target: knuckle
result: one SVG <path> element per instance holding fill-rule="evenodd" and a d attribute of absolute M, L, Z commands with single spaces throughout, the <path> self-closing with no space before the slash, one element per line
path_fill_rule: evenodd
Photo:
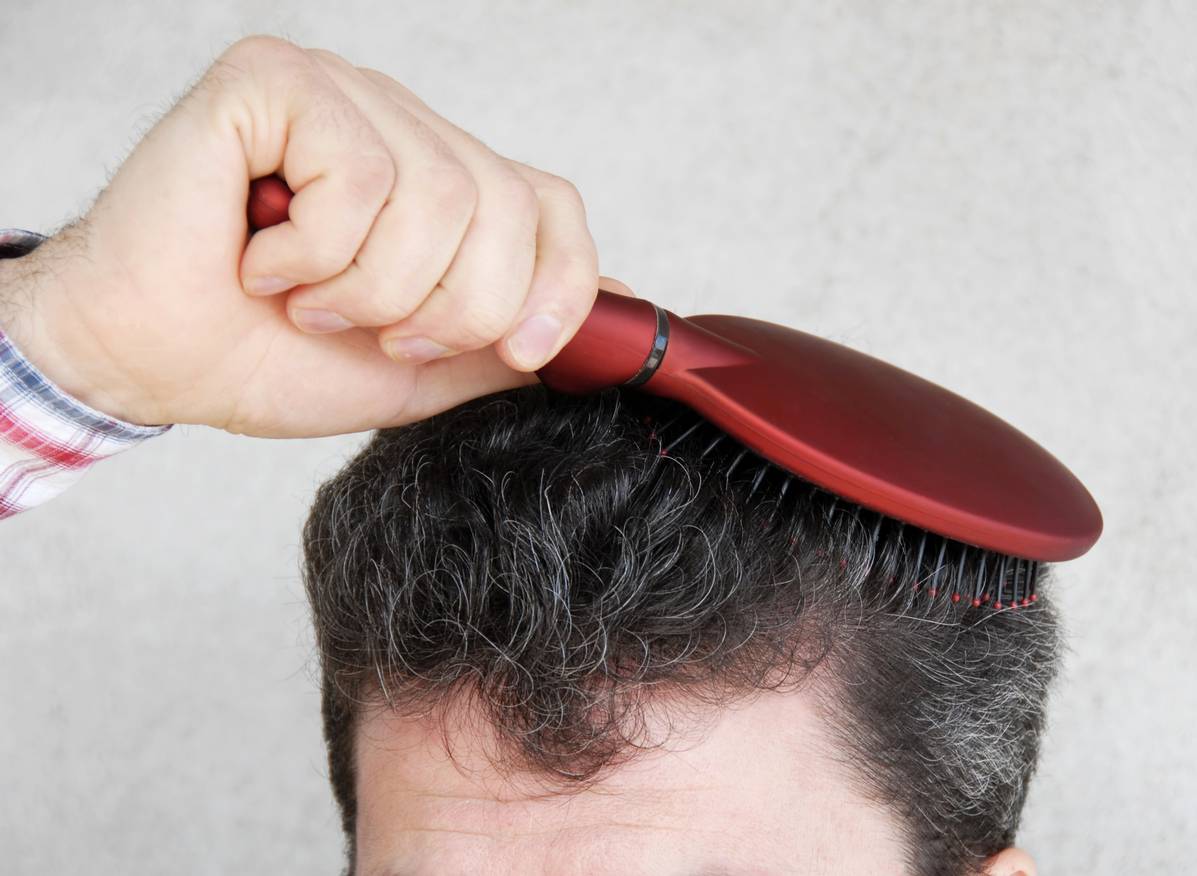
<path fill-rule="evenodd" d="M 346 186 L 352 195 L 363 202 L 373 204 L 381 203 L 390 192 L 395 182 L 396 172 L 392 158 L 385 154 L 365 154 L 354 159 L 346 171 Z"/>
<path fill-rule="evenodd" d="M 330 277 L 340 273 L 351 263 L 354 255 L 353 251 L 347 247 L 341 248 L 330 246 L 326 246 L 317 248 L 313 247 L 306 250 L 304 259 L 308 269 L 321 278 Z"/>
<path fill-rule="evenodd" d="M 416 311 L 420 302 L 419 298 L 400 288 L 390 287 L 374 279 L 363 293 L 367 300 L 366 308 L 371 323 L 377 325 L 388 325 L 402 321 Z"/>
<path fill-rule="evenodd" d="M 400 322 L 411 316 L 418 308 L 419 302 L 413 298 L 400 295 L 391 295 L 380 298 L 376 305 L 377 309 L 374 319 L 377 325 L 388 325 Z"/>
<path fill-rule="evenodd" d="M 539 198 L 531 185 L 521 177 L 514 174 L 504 181 L 501 193 L 504 214 L 521 225 L 535 227 L 539 217 Z"/>
<path fill-rule="evenodd" d="M 559 313 L 565 323 L 580 325 L 588 314 L 598 290 L 598 278 L 597 271 L 580 262 L 559 266 L 554 270 L 545 271 L 544 285 L 552 289 L 554 297 L 554 307 Z"/>
<path fill-rule="evenodd" d="M 316 47 L 318 48 L 309 48 L 304 50 L 310 57 L 329 66 L 337 67 L 343 69 L 352 69 L 352 65 L 341 56 L 329 50 Z"/>
<path fill-rule="evenodd" d="M 559 289 L 568 294 L 571 300 L 597 293 L 598 284 L 598 274 L 596 261 L 593 250 L 583 250 L 580 246 L 577 252 L 562 254 L 559 259 L 549 271 L 549 281 L 554 289 Z"/>
<path fill-rule="evenodd" d="M 584 227 L 563 229 L 560 235 L 548 241 L 538 250 L 539 270 L 555 285 L 563 283 L 572 287 L 586 287 L 597 288 L 598 278 L 598 256 L 596 244 L 588 229 Z"/>
<path fill-rule="evenodd" d="M 385 272 L 380 272 L 378 264 L 372 267 L 370 260 L 359 255 L 354 257 L 337 282 L 338 298 L 344 302 L 344 311 L 357 325 L 384 326 L 401 321 L 414 312 L 419 303 L 419 298 L 413 297 L 410 292 L 384 280 Z"/>
<path fill-rule="evenodd" d="M 363 293 L 365 300 L 363 308 L 367 322 L 372 325 L 383 326 L 400 322 L 413 314 L 417 308 L 419 302 L 412 296 L 404 295 L 402 291 L 376 286 Z"/>
<path fill-rule="evenodd" d="M 477 206 L 479 193 L 477 184 L 466 168 L 458 162 L 445 161 L 432 166 L 422 177 L 423 184 L 426 188 L 428 197 L 437 213 L 457 219 L 464 219 L 472 216 Z"/>
<path fill-rule="evenodd" d="M 583 200 L 580 192 L 572 182 L 564 178 L 550 174 L 546 174 L 543 183 L 544 189 L 552 196 L 562 201 L 581 207 Z"/>
<path fill-rule="evenodd" d="M 460 347 L 483 347 L 495 342 L 504 334 L 510 323 L 510 315 L 490 303 L 474 301 L 463 307 L 461 318 L 455 329 L 456 339 Z"/>
<path fill-rule="evenodd" d="M 377 69 L 365 66 L 356 67 L 357 72 L 365 78 L 381 88 L 387 93 L 407 91 L 396 79 Z"/>
<path fill-rule="evenodd" d="M 368 67 L 358 67 L 357 70 L 365 77 L 379 87 L 391 98 L 402 106 L 409 108 L 427 108 L 426 104 L 408 88 L 404 84 L 376 69 Z"/>
<path fill-rule="evenodd" d="M 293 76 L 299 70 L 310 65 L 311 61 L 303 49 L 285 39 L 271 35 L 259 34 L 244 37 L 231 44 L 219 55 L 192 92 L 218 94 L 223 90 L 262 77 L 269 81 Z"/>
<path fill-rule="evenodd" d="M 254 34 L 239 39 L 226 49 L 222 56 L 291 60 L 302 56 L 304 51 L 301 47 L 283 38 L 267 34 Z"/>

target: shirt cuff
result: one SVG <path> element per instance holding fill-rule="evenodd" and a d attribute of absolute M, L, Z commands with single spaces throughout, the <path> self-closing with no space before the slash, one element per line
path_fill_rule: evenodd
<path fill-rule="evenodd" d="M 96 410 L 62 390 L 25 358 L 9 338 L 0 330 L 0 520 L 50 500 L 78 480 L 90 465 L 168 430 L 171 425 L 145 426 L 129 423 Z M 20 257 L 34 249 L 47 238 L 37 233 L 14 229 L 0 229 L 0 258 Z"/>

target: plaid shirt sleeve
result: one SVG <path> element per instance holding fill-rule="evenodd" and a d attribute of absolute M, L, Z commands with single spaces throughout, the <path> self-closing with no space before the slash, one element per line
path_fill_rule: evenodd
<path fill-rule="evenodd" d="M 60 389 L 29 362 L 0 330 L 0 520 L 48 501 L 72 485 L 92 464 L 168 430 L 171 426 L 141 426 L 124 422 L 93 409 Z M 20 230 L 0 229 L 0 258 L 18 257 L 32 251 L 46 239 L 42 235 Z"/>

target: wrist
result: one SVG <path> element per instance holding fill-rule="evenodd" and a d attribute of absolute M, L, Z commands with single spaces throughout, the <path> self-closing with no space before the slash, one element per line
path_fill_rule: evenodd
<path fill-rule="evenodd" d="M 105 353 L 100 339 L 80 317 L 74 305 L 76 294 L 98 295 L 99 277 L 83 275 L 79 267 L 90 260 L 81 257 L 82 229 L 72 226 L 21 257 L 0 260 L 0 328 L 24 357 L 51 383 L 85 406 L 114 419 L 137 425 L 155 425 L 148 407 L 140 403 Z M 84 282 L 90 287 L 84 291 L 78 287 Z"/>

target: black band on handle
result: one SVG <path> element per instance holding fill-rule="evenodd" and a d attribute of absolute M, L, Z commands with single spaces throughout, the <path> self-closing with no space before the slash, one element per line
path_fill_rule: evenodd
<path fill-rule="evenodd" d="M 656 316 L 656 331 L 652 346 L 646 360 L 637 373 L 627 380 L 623 385 L 630 387 L 642 385 L 652 377 L 662 362 L 668 345 L 669 337 L 669 323 L 667 315 L 663 308 L 653 304 Z"/>

